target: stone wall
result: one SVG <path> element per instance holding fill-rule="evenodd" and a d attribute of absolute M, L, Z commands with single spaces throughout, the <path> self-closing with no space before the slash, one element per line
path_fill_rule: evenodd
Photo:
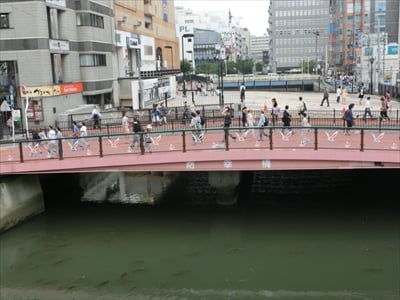
<path fill-rule="evenodd" d="M 29 217 L 42 213 L 45 210 L 42 190 L 39 179 L 37 175 L 25 175 L 21 176 L 16 176 L 4 177 L 0 183 L 0 232 L 10 228 Z"/>

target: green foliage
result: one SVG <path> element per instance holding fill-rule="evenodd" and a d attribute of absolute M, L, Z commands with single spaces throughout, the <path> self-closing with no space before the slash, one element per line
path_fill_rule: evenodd
<path fill-rule="evenodd" d="M 201 64 L 197 66 L 196 67 L 196 73 L 199 74 L 218 74 L 218 62 L 205 62 Z"/>
<path fill-rule="evenodd" d="M 185 74 L 190 73 L 192 73 L 193 69 L 193 67 L 191 63 L 187 60 L 185 59 L 186 60 L 182 60 L 180 64 L 181 70 L 181 72 Z"/>
<path fill-rule="evenodd" d="M 314 69 L 316 65 L 315 61 L 313 60 L 306 61 L 305 59 L 305 61 L 301 61 L 299 65 L 299 68 L 302 69 L 303 73 L 308 74 L 312 74 L 314 73 Z"/>

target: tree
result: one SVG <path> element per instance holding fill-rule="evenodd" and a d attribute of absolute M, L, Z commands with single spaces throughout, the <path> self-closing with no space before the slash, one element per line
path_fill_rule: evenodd
<path fill-rule="evenodd" d="M 193 67 L 191 63 L 188 60 L 184 59 L 186 60 L 182 60 L 180 66 L 181 67 L 181 71 L 183 74 L 192 73 L 193 71 Z"/>

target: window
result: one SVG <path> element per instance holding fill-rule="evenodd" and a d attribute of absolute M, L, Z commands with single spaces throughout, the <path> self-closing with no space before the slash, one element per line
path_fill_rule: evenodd
<path fill-rule="evenodd" d="M 9 19 L 9 14 L 7 13 L 0 13 L 0 29 L 9 28 L 10 28 Z"/>
<path fill-rule="evenodd" d="M 80 57 L 80 66 L 83 67 L 103 66 L 106 66 L 106 55 L 104 54 L 81 54 Z"/>
<path fill-rule="evenodd" d="M 145 28 L 148 29 L 152 29 L 152 16 L 150 15 L 145 15 L 145 21 L 144 19 L 145 24 Z"/>
<path fill-rule="evenodd" d="M 97 15 L 89 13 L 78 13 L 77 16 L 77 25 L 80 26 L 89 26 L 101 28 L 104 28 L 104 21 L 102 16 Z"/>
<path fill-rule="evenodd" d="M 144 45 L 144 55 L 147 55 L 152 56 L 153 54 L 153 48 L 152 46 L 148 46 Z"/>

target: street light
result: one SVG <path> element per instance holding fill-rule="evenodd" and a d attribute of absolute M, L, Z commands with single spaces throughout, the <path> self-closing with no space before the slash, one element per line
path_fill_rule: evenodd
<path fill-rule="evenodd" d="M 183 75 L 183 96 L 186 97 L 186 91 L 185 74 L 184 62 L 185 58 L 184 43 L 184 38 L 194 37 L 194 34 L 183 34 L 181 38 L 182 50 L 182 62 L 181 67 Z"/>
<path fill-rule="evenodd" d="M 370 93 L 372 96 L 373 92 L 373 68 L 374 58 L 372 57 L 370 57 Z"/>
<path fill-rule="evenodd" d="M 172 51 L 173 47 L 168 45 L 163 47 L 166 49 L 170 49 L 171 61 L 171 69 L 174 69 L 173 54 L 173 49 Z"/>
<path fill-rule="evenodd" d="M 317 39 L 319 35 L 319 31 L 317 31 L 312 33 L 316 34 L 315 35 L 315 74 L 317 74 L 317 66 L 318 62 L 317 64 L 318 59 L 317 46 Z"/>

